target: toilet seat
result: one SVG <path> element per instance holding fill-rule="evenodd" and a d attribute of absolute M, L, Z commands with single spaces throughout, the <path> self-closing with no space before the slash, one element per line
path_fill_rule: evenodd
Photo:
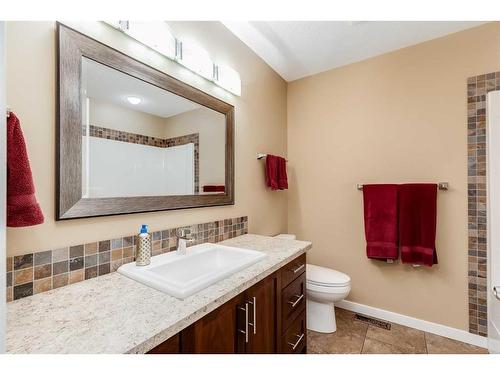
<path fill-rule="evenodd" d="M 327 294 L 342 294 L 347 293 L 350 291 L 351 287 L 350 285 L 336 286 L 331 286 L 333 285 L 328 286 L 320 285 L 310 283 L 306 283 L 306 288 L 308 292 L 315 292 Z"/>
<path fill-rule="evenodd" d="M 311 285 L 323 287 L 343 287 L 348 286 L 351 284 L 350 281 L 342 283 L 322 283 L 309 280 L 306 280 L 307 285 Z"/>
<path fill-rule="evenodd" d="M 307 286 L 312 288 L 319 289 L 328 290 L 328 288 L 342 288 L 349 287 L 351 280 L 349 276 L 341 272 L 331 269 L 310 264 L 306 264 L 306 282 Z"/>

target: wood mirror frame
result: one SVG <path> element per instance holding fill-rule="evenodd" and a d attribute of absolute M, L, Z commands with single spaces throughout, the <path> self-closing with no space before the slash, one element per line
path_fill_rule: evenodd
<path fill-rule="evenodd" d="M 68 27 L 57 23 L 58 95 L 56 149 L 57 174 L 56 179 L 56 220 L 157 211 L 214 206 L 234 204 L 234 107 L 227 103 L 168 75 Z M 85 57 L 197 103 L 225 115 L 226 122 L 225 161 L 225 194 L 203 195 L 152 196 L 98 198 L 82 198 L 82 140 L 81 75 L 82 57 Z"/>

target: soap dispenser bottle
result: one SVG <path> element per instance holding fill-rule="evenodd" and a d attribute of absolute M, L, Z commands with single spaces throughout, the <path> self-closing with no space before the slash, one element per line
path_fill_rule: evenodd
<path fill-rule="evenodd" d="M 148 232 L 148 225 L 142 225 L 140 231 L 139 235 L 137 237 L 137 242 L 136 265 L 139 266 L 145 266 L 150 264 L 152 246 L 151 245 L 151 236 Z"/>

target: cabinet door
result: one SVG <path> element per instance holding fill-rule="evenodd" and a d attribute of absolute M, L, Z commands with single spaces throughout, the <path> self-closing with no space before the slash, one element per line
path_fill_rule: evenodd
<path fill-rule="evenodd" d="M 182 331 L 181 343 L 182 353 L 201 354 L 217 354 L 221 353 L 225 354 L 238 353 L 244 352 L 244 341 L 245 335 L 243 334 L 245 322 L 241 320 L 244 309 L 244 295 L 240 294 Z"/>
<path fill-rule="evenodd" d="M 180 354 L 180 334 L 176 334 L 176 335 L 170 338 L 154 348 L 150 350 L 147 354 Z"/>
<path fill-rule="evenodd" d="M 277 349 L 277 321 L 276 317 L 277 309 L 276 305 L 277 279 L 276 275 L 271 275 L 246 291 L 245 295 L 249 310 L 248 329 L 249 333 L 248 337 L 248 341 L 245 346 L 246 353 L 276 353 Z"/>

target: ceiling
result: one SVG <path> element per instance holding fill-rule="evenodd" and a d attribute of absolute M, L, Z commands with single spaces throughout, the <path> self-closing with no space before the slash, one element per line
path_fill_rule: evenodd
<path fill-rule="evenodd" d="M 84 58 L 82 62 L 82 81 L 88 97 L 110 102 L 116 105 L 166 118 L 201 107 L 198 104 L 126 74 L 89 59 Z M 135 105 L 130 103 L 127 99 L 130 95 L 141 99 L 140 103 Z"/>
<path fill-rule="evenodd" d="M 485 22 L 449 21 L 282 21 L 256 22 L 222 22 L 225 26 L 247 45 L 288 82 L 307 76 L 362 60 L 462 30 L 480 25 Z"/>

